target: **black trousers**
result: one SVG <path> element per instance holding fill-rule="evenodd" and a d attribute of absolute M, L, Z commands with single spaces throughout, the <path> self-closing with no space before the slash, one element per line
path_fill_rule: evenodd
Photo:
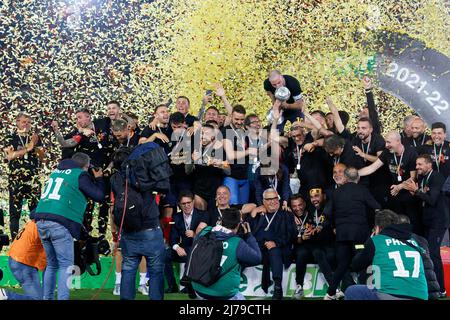
<path fill-rule="evenodd" d="M 270 271 L 272 271 L 272 278 L 276 286 L 281 287 L 283 271 L 283 266 L 282 251 L 280 248 L 276 247 L 270 250 L 265 247 L 261 248 L 263 269 L 262 276 L 262 288 L 266 293 L 270 283 Z"/>
<path fill-rule="evenodd" d="M 99 234 L 105 235 L 107 230 L 108 226 L 109 211 L 111 206 L 111 200 L 110 196 L 111 190 L 110 179 L 108 176 L 103 178 L 105 189 L 105 197 L 104 201 L 100 203 L 98 218 L 98 228 Z M 93 200 L 89 199 L 84 215 L 84 219 L 83 224 L 89 233 L 93 230 L 92 224 L 93 218 L 93 212 L 95 207 L 95 203 Z"/>
<path fill-rule="evenodd" d="M 442 240 L 446 231 L 446 228 L 425 228 L 425 238 L 427 239 L 430 253 L 430 257 L 433 263 L 436 276 L 438 282 L 440 287 L 440 291 L 443 292 L 445 291 L 443 267 L 440 250 Z"/>
<path fill-rule="evenodd" d="M 30 212 L 36 208 L 40 197 L 41 187 L 39 183 L 33 183 L 27 184 L 22 181 L 10 181 L 8 191 L 9 189 L 9 205 L 10 225 L 11 241 L 15 238 L 19 230 L 19 226 L 23 200 L 27 200 L 28 205 Z"/>
<path fill-rule="evenodd" d="M 387 204 L 387 208 L 395 212 L 395 213 L 405 215 L 409 217 L 414 233 L 419 235 L 424 236 L 424 227 L 422 222 L 421 213 L 422 212 L 421 207 L 421 203 L 413 198 L 408 201 L 400 201 L 396 198 L 390 196 Z"/>
<path fill-rule="evenodd" d="M 335 295 L 337 289 L 342 280 L 346 280 L 343 282 L 342 291 L 345 291 L 346 287 L 350 285 L 353 280 L 350 281 L 350 277 L 349 268 L 351 264 L 352 258 L 356 255 L 357 251 L 355 248 L 355 244 L 361 244 L 351 241 L 337 241 L 336 244 L 336 251 L 337 267 L 335 271 L 327 292 L 330 295 Z"/>
<path fill-rule="evenodd" d="M 320 269 L 329 285 L 331 283 L 333 274 L 331 264 L 334 259 L 335 251 L 333 247 L 329 246 L 314 244 L 309 244 L 305 243 L 298 246 L 295 251 L 296 275 L 296 283 L 303 286 L 304 277 L 306 272 L 306 268 L 308 263 L 317 263 Z"/>

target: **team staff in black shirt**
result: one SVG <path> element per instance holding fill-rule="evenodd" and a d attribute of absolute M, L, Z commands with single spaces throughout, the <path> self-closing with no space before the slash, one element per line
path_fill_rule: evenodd
<path fill-rule="evenodd" d="M 419 199 L 422 209 L 422 222 L 424 226 L 424 235 L 429 244 L 430 256 L 433 262 L 437 280 L 440 286 L 441 293 L 445 292 L 443 268 L 440 251 L 440 246 L 445 233 L 450 224 L 449 217 L 449 209 L 448 202 L 441 190 L 445 180 L 443 176 L 437 171 L 433 170 L 432 160 L 429 155 L 424 154 L 417 157 L 416 162 L 416 166 L 418 177 L 417 183 L 410 179 L 406 182 L 406 189 L 412 193 L 415 198 Z"/>
<path fill-rule="evenodd" d="M 423 234 L 422 225 L 420 218 L 420 211 L 416 202 L 411 195 L 405 188 L 405 181 L 416 178 L 415 162 L 417 157 L 417 153 L 413 147 L 405 147 L 401 142 L 401 137 L 399 133 L 395 131 L 391 131 L 386 137 L 386 148 L 377 160 L 370 165 L 359 170 L 360 177 L 371 174 L 385 165 L 388 169 L 391 177 L 390 184 L 390 194 L 389 192 L 387 207 L 397 213 L 406 215 L 410 218 L 414 233 Z"/>
<path fill-rule="evenodd" d="M 446 138 L 446 127 L 444 123 L 440 122 L 434 122 L 431 127 L 431 139 L 424 145 L 422 147 L 419 152 L 421 154 L 429 154 L 433 162 L 433 169 L 439 172 L 446 178 L 450 175 L 450 142 Z"/>
<path fill-rule="evenodd" d="M 11 239 L 14 239 L 19 230 L 19 224 L 22 208 L 22 203 L 25 198 L 28 202 L 29 210 L 32 211 L 36 207 L 40 197 L 40 184 L 38 178 L 39 168 L 44 156 L 44 152 L 40 138 L 37 134 L 31 132 L 32 118 L 24 113 L 20 113 L 16 118 L 16 127 L 15 132 L 6 137 L 4 152 L 6 153 L 6 158 L 8 162 L 9 172 L 8 181 L 10 225 Z"/>
<path fill-rule="evenodd" d="M 264 89 L 268 95 L 271 99 L 272 104 L 276 101 L 275 94 L 276 89 L 281 87 L 285 87 L 289 89 L 290 93 L 290 98 L 286 101 L 281 103 L 281 109 L 283 109 L 283 116 L 284 120 L 278 127 L 279 131 L 283 131 L 285 125 L 288 119 L 292 123 L 296 121 L 299 118 L 303 118 L 302 107 L 303 109 L 304 102 L 302 98 L 302 91 L 298 80 L 292 76 L 288 75 L 283 75 L 279 70 L 273 70 L 269 73 L 269 77 L 264 81 Z"/>

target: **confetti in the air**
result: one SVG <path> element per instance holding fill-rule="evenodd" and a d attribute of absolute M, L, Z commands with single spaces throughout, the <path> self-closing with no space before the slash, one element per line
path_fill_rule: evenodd
<path fill-rule="evenodd" d="M 450 56 L 449 9 L 444 0 L 397 0 L 306 0 L 160 0 L 154 1 L 132 0 L 61 0 L 57 1 L 37 0 L 9 1 L 5 0 L 0 3 L 0 90 L 1 137 L 9 134 L 14 127 L 14 118 L 21 110 L 33 116 L 33 128 L 38 129 L 51 161 L 42 173 L 43 177 L 59 157 L 60 151 L 55 142 L 50 125 L 52 119 L 58 119 L 64 132 L 74 124 L 73 111 L 80 107 L 89 107 L 97 117 L 104 114 L 105 102 L 113 99 L 121 101 L 126 111 L 133 111 L 139 115 L 141 123 L 145 123 L 156 104 L 184 94 L 191 99 L 192 114 L 197 112 L 205 89 L 213 89 L 215 83 L 222 83 L 231 102 L 243 104 L 250 112 L 256 112 L 264 118 L 270 102 L 263 89 L 263 81 L 270 69 L 276 68 L 299 79 L 304 93 L 308 98 L 310 110 L 319 109 L 326 111 L 325 96 L 331 96 L 339 108 L 353 115 L 366 103 L 360 79 L 364 74 L 372 74 L 373 58 L 381 46 L 376 41 L 377 34 L 390 31 L 400 32 L 425 42 L 427 46 Z M 375 90 L 375 96 L 381 111 L 381 118 L 385 130 L 398 127 L 404 115 L 413 112 L 399 100 Z M 1 186 L 5 191 L 7 169 L 3 163 Z M 221 108 L 218 98 L 213 103 Z"/>

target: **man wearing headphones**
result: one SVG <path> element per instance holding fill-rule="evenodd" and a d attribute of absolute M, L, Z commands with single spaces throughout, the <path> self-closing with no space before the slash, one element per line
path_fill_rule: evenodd
<path fill-rule="evenodd" d="M 258 207 L 253 210 L 248 220 L 261 250 L 263 267 L 262 278 L 262 289 L 267 293 L 270 283 L 270 271 L 272 271 L 272 278 L 274 282 L 274 288 L 273 299 L 281 300 L 283 296 L 282 286 L 283 264 L 286 268 L 291 264 L 290 257 L 290 247 L 297 235 L 295 222 L 294 221 L 294 216 L 290 213 L 281 209 L 280 204 L 280 197 L 275 189 L 266 189 L 263 194 L 263 205 Z"/>

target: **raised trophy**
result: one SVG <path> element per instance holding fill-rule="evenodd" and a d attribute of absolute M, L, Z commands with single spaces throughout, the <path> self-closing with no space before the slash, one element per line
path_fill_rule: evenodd
<path fill-rule="evenodd" d="M 280 87 L 276 89 L 275 94 L 274 94 L 276 99 L 282 101 L 282 102 L 287 101 L 290 97 L 291 94 L 289 89 L 286 87 Z M 274 119 L 273 118 L 273 110 L 272 108 L 268 111 L 267 115 L 267 119 L 269 123 L 272 123 Z M 283 114 L 283 110 L 280 110 L 280 117 L 277 124 L 279 124 L 283 123 L 284 119 Z"/>

